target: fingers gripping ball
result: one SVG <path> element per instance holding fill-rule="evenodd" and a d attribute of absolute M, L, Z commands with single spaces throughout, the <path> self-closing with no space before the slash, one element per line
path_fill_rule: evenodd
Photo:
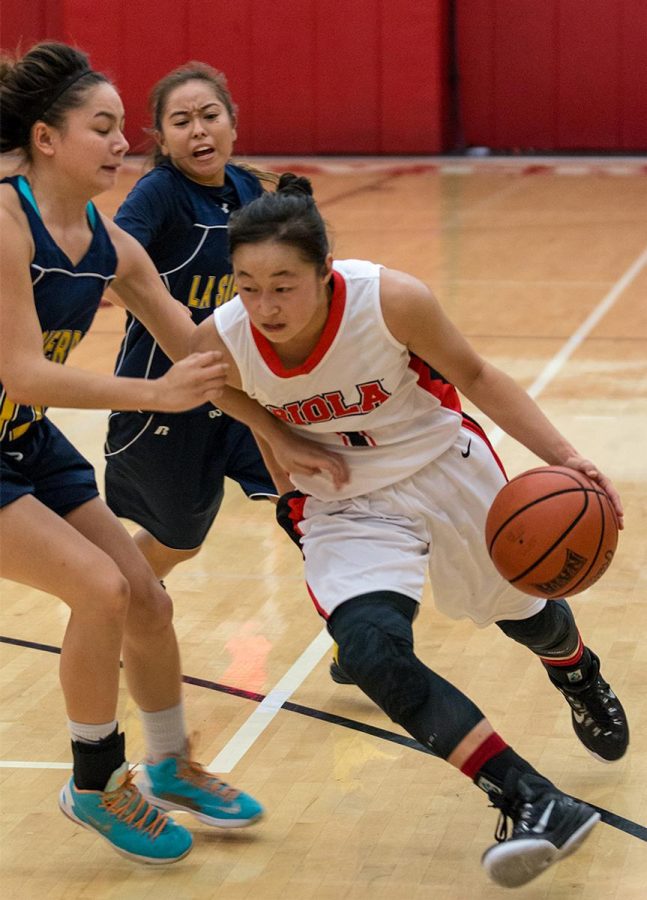
<path fill-rule="evenodd" d="M 489 511 L 486 523 L 486 541 L 489 554 L 499 573 L 522 592 L 536 596 L 551 598 L 570 596 L 586 589 L 601 577 L 611 563 L 618 542 L 618 528 L 615 513 L 605 491 L 581 472 L 566 467 L 544 466 L 524 472 L 505 485 L 497 495 Z"/>

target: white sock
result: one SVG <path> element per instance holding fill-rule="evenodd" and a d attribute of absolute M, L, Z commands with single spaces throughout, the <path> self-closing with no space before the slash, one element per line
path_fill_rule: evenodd
<path fill-rule="evenodd" d="M 145 740 L 147 757 L 153 762 L 157 762 L 165 757 L 174 756 L 183 756 L 186 750 L 187 738 L 183 703 L 181 702 L 176 706 L 168 709 L 155 712 L 146 712 L 140 709 L 140 714 Z"/>
<path fill-rule="evenodd" d="M 99 724 L 88 724 L 75 722 L 68 719 L 68 729 L 72 740 L 78 742 L 78 741 L 90 744 L 95 744 L 108 737 L 117 729 L 118 725 L 116 720 L 107 723 Z"/>

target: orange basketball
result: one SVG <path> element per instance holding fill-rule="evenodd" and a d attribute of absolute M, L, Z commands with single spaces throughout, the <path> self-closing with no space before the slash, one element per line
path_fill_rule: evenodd
<path fill-rule="evenodd" d="M 576 594 L 586 589 L 601 577 L 611 563 L 618 542 L 618 528 L 615 513 L 608 497 L 602 488 L 582 473 L 566 467 L 544 466 L 527 471 L 514 478 L 502 488 L 495 498 L 487 517 L 485 533 L 488 552 L 499 573 L 522 592 L 539 597 L 558 598 Z"/>

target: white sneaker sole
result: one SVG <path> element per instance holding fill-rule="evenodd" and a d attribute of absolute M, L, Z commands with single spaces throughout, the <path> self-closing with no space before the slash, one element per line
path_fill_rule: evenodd
<path fill-rule="evenodd" d="M 65 784 L 59 794 L 59 808 L 66 817 L 76 824 L 92 832 L 100 838 L 122 857 L 141 864 L 152 865 L 166 865 L 175 863 L 185 858 L 191 851 L 194 844 L 190 844 L 187 850 L 177 857 L 165 858 L 149 857 L 131 853 L 117 846 L 97 829 L 80 818 L 74 813 L 73 799 L 70 793 L 68 784 Z"/>
<path fill-rule="evenodd" d="M 259 821 L 265 813 L 262 811 L 252 818 L 224 818 L 212 817 L 197 811 L 188 806 L 183 806 L 177 803 L 164 800 L 149 792 L 141 782 L 137 783 L 142 794 L 148 801 L 152 805 L 166 812 L 172 811 L 189 813 L 205 825 L 226 829 L 243 828 L 252 825 Z"/>
<path fill-rule="evenodd" d="M 512 888 L 528 883 L 552 865 L 576 851 L 600 819 L 600 813 L 594 812 L 566 842 L 562 847 L 558 848 L 549 841 L 541 838 L 518 839 L 504 842 L 487 849 L 482 858 L 482 864 L 491 880 L 500 886 Z"/>

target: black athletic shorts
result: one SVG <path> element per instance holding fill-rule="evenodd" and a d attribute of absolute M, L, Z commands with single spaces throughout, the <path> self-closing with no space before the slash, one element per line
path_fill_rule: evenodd
<path fill-rule="evenodd" d="M 80 505 L 99 495 L 93 467 L 46 416 L 31 425 L 23 435 L 12 441 L 3 441 L 0 445 L 0 507 L 4 507 L 23 496 L 31 494 L 59 516 L 64 516 Z"/>
<path fill-rule="evenodd" d="M 236 481 L 251 499 L 275 497 L 277 493 L 252 434 L 248 428 L 215 409 L 180 414 L 124 412 L 110 415 L 106 447 L 105 491 L 107 504 L 115 514 L 139 524 L 163 544 L 174 549 L 192 549 L 202 544 L 217 514 L 223 498 L 225 476 Z"/>

